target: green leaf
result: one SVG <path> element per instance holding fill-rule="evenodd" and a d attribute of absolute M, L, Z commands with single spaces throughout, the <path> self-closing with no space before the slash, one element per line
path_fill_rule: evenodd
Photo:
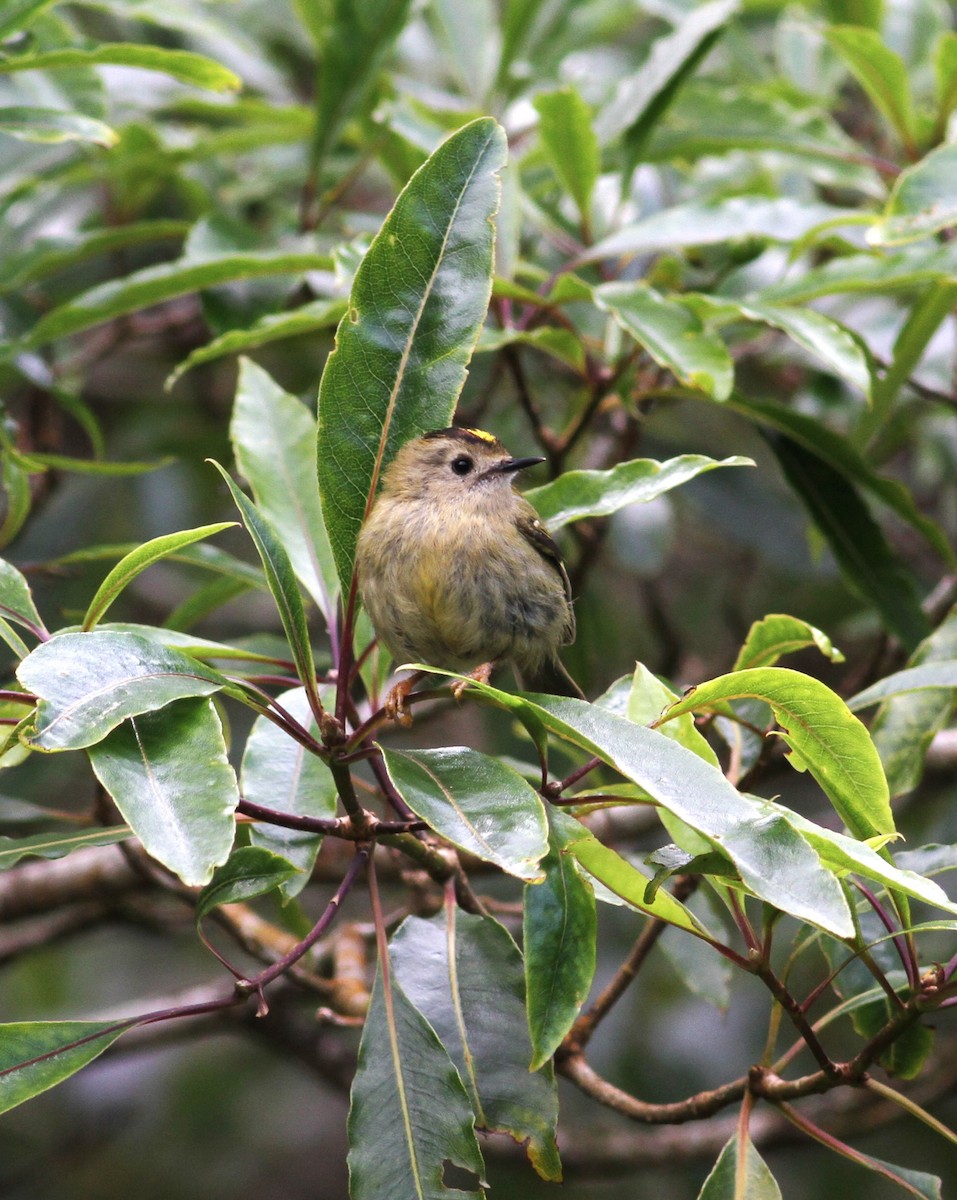
<path fill-rule="evenodd" d="M 55 470 L 95 476 L 118 477 L 136 476 L 162 469 L 175 460 L 168 458 L 146 462 L 109 462 L 98 459 L 88 459 L 50 453 L 32 452 L 28 454 L 18 454 L 17 458 L 20 464 L 26 468 L 29 473 L 37 473 L 49 470 Z"/>
<path fill-rule="evenodd" d="M 197 901 L 195 917 L 198 923 L 216 907 L 225 904 L 244 902 L 267 893 L 285 884 L 298 873 L 297 868 L 284 858 L 262 847 L 244 846 L 235 850 L 224 864 L 216 869 L 210 881 L 203 889 Z"/>
<path fill-rule="evenodd" d="M 170 391 L 182 376 L 196 366 L 229 355 L 246 352 L 278 340 L 314 333 L 337 324 L 347 311 L 346 300 L 323 298 L 302 306 L 290 312 L 268 314 L 247 329 L 230 330 L 190 353 L 167 378 L 164 385 L 165 391 Z"/>
<path fill-rule="evenodd" d="M 929 237 L 957 223 L 957 145 L 948 144 L 936 147 L 917 163 L 904 169 L 896 178 L 881 219 L 868 233 L 868 241 L 877 246 L 899 245 Z"/>
<path fill-rule="evenodd" d="M 886 45 L 875 30 L 853 25 L 834 25 L 825 29 L 824 34 L 832 48 L 838 53 L 879 112 L 883 115 L 905 146 L 912 147 L 916 140 L 916 123 L 912 104 L 909 71 L 903 59 Z"/>
<path fill-rule="evenodd" d="M 732 312 L 746 320 L 759 322 L 782 331 L 798 345 L 825 364 L 836 375 L 861 391 L 870 399 L 872 388 L 871 366 L 866 348 L 860 339 L 836 321 L 812 309 L 769 304 L 751 300 L 741 302 L 723 297 L 703 297 L 703 316 L 707 317 L 709 307 L 718 312 Z"/>
<path fill-rule="evenodd" d="M 947 725 L 954 710 L 955 694 L 952 687 L 901 693 L 886 697 L 871 724 L 871 734 L 882 760 L 892 796 L 902 795 L 914 789 L 922 777 L 925 754 L 935 734 Z M 952 610 L 938 628 L 920 644 L 908 662 L 908 670 L 957 660 L 957 611 Z M 859 696 L 848 701 L 852 710 L 858 707 Z"/>
<path fill-rule="evenodd" d="M 710 50 L 738 7 L 737 0 L 713 0 L 690 9 L 673 32 L 656 40 L 641 69 L 623 80 L 596 121 L 596 133 L 600 142 L 606 144 L 621 138 L 625 149 L 625 168 L 628 173 L 639 160 L 646 140 L 682 85 Z"/>
<path fill-rule="evenodd" d="M 957 32 L 946 28 L 939 34 L 934 53 L 934 62 L 938 108 L 937 119 L 937 130 L 942 141 L 949 117 L 957 105 Z"/>
<path fill-rule="evenodd" d="M 476 694 L 510 713 L 532 731 L 544 729 L 601 759 L 639 787 L 731 858 L 747 887 L 770 904 L 844 938 L 854 929 L 842 890 L 804 838 L 754 804 L 754 799 L 739 794 L 718 768 L 656 730 L 637 725 L 620 716 L 583 701 L 538 695 L 513 695 L 477 682 L 470 684 Z M 642 880 L 641 893 L 647 880 L 611 851 L 607 852 Z M 596 842 L 595 856 L 606 849 Z M 575 854 L 581 862 L 581 850 L 576 842 Z"/>
<path fill-rule="evenodd" d="M 468 124 L 442 144 L 407 184 L 356 272 L 348 313 L 339 326 L 336 345 L 323 372 L 319 401 L 318 474 L 324 517 L 345 595 L 349 592 L 357 537 L 385 466 L 405 440 L 449 423 L 466 374 L 466 366 L 486 313 L 491 285 L 493 234 L 491 219 L 497 208 L 500 188 L 495 174 L 505 163 L 505 137 L 500 127 L 488 117 Z"/>
<path fill-rule="evenodd" d="M 408 20 L 410 0 L 368 0 L 360 5 L 348 0 L 329 0 L 315 29 L 319 39 L 320 63 L 316 81 L 315 128 L 312 160 L 317 176 L 327 154 L 332 150 L 345 123 L 360 105 L 370 90 L 386 56 Z"/>
<path fill-rule="evenodd" d="M 541 865 L 546 875 L 542 883 L 526 885 L 524 896 L 523 939 L 528 1024 L 531 1038 L 531 1061 L 528 1069 L 536 1071 L 550 1059 L 579 1013 L 589 991 L 595 971 L 597 923 L 594 891 L 564 849 L 580 837 L 581 824 L 557 810 L 549 812 L 550 848 Z"/>
<path fill-rule="evenodd" d="M 220 465 L 214 462 L 224 479 L 261 559 L 270 591 L 276 604 L 300 679 L 314 704 L 318 706 L 314 660 L 304 608 L 289 555 L 271 522 L 239 489 Z"/>
<path fill-rule="evenodd" d="M 250 251 L 243 253 L 228 253 L 199 260 L 189 256 L 140 270 L 129 275 L 100 284 L 47 313 L 36 323 L 22 341 L 25 348 L 34 348 L 146 307 L 156 305 L 177 297 L 238 280 L 288 274 L 296 275 L 313 269 L 328 269 L 332 263 L 327 255 L 300 251 Z"/>
<path fill-rule="evenodd" d="M 98 588 L 83 619 L 82 630 L 86 632 L 92 630 L 119 595 L 136 577 L 150 566 L 185 546 L 204 539 L 233 526 L 236 522 L 222 522 L 157 537 L 143 544 L 122 559 L 108 574 Z"/>
<path fill-rule="evenodd" d="M 584 870 L 606 888 L 634 909 L 701 938 L 709 937 L 706 929 L 690 911 L 667 891 L 649 891 L 650 873 L 629 862 L 582 827 L 581 836 L 568 843 L 566 850 Z"/>
<path fill-rule="evenodd" d="M 526 881 L 539 881 L 544 877 L 540 862 L 548 851 L 547 825 L 542 802 L 536 791 L 516 772 L 494 757 L 463 747 L 451 747 L 433 750 L 382 751 L 389 777 L 412 811 L 452 844 Z"/>
<path fill-rule="evenodd" d="M 748 668 L 771 667 L 784 655 L 794 653 L 814 645 L 829 661 L 839 663 L 844 661 L 844 656 L 823 632 L 802 619 L 785 614 L 771 614 L 753 623 L 733 667 L 734 673 Z"/>
<path fill-rule="evenodd" d="M 658 251 L 672 251 L 681 247 L 719 244 L 753 238 L 786 243 L 805 238 L 816 228 L 840 223 L 859 224 L 863 219 L 859 211 L 781 197 L 771 199 L 761 196 L 740 195 L 717 201 L 691 202 L 662 210 L 611 234 L 583 252 L 575 262 L 582 263 Z"/>
<path fill-rule="evenodd" d="M 773 434 L 768 440 L 787 480 L 807 509 L 811 518 L 830 547 L 845 578 L 858 594 L 877 609 L 885 626 L 911 651 L 929 631 L 928 621 L 920 607 L 913 578 L 892 549 L 850 480 L 815 453 L 811 453 L 789 437 Z"/>
<path fill-rule="evenodd" d="M 0 1024 L 0 1113 L 5 1112 L 58 1084 L 92 1061 L 131 1026 L 132 1022 L 53 1021 Z"/>
<path fill-rule="evenodd" d="M 543 325 L 531 330 L 523 330 L 512 327 L 501 329 L 483 328 L 475 348 L 475 354 L 495 352 L 506 346 L 517 344 L 528 345 L 558 360 L 580 375 L 585 375 L 585 351 L 580 336 L 571 330 L 548 325 Z M 540 298 L 536 297 L 535 304 L 540 304 Z"/>
<path fill-rule="evenodd" d="M 179 698 L 210 695 L 228 684 L 224 676 L 183 653 L 159 645 L 133 633 L 99 630 L 88 633 L 63 633 L 41 644 L 20 664 L 16 675 L 25 689 L 39 696 L 35 729 L 23 739 L 30 748 L 51 751 L 85 748 L 99 741 L 129 717 L 159 709 Z"/>
<path fill-rule="evenodd" d="M 736 393 L 729 403 L 731 407 L 767 427 L 784 433 L 790 439 L 828 464 L 836 471 L 872 493 L 902 519 L 916 529 L 949 565 L 955 561 L 954 551 L 947 537 L 939 527 L 920 512 L 909 489 L 898 481 L 877 475 L 848 440 L 830 429 L 820 421 L 805 414 L 778 405 L 759 402 Z"/>
<path fill-rule="evenodd" d="M 577 90 L 569 85 L 554 91 L 538 93 L 533 102 L 539 117 L 539 137 L 548 162 L 562 186 L 573 198 L 584 221 L 588 222 L 593 191 L 600 171 L 601 159 L 597 137 L 592 127 L 590 109 Z"/>
<path fill-rule="evenodd" d="M 312 817 L 332 817 L 336 814 L 337 792 L 331 773 L 325 763 L 263 715 L 255 721 L 246 743 L 240 775 L 241 792 L 246 800 L 279 812 Z M 308 882 L 322 838 L 317 834 L 280 827 L 258 821 L 250 826 L 250 841 L 283 856 L 300 870 L 281 889 L 285 897 L 296 896 Z M 318 740 L 319 732 L 304 689 L 299 688 L 277 695 L 276 702 Z"/>
<path fill-rule="evenodd" d="M 616 282 L 601 285 L 593 291 L 598 308 L 610 313 L 622 328 L 634 338 L 659 365 L 672 372 L 678 381 L 719 401 L 727 399 L 733 386 L 734 367 L 726 346 L 718 335 L 707 331 L 699 320 L 684 304 L 666 298 L 645 284 Z"/>
<path fill-rule="evenodd" d="M 74 850 L 90 846 L 110 845 L 130 837 L 131 832 L 126 826 L 114 826 L 109 828 L 103 828 L 59 830 L 18 839 L 0 836 L 0 870 L 5 870 L 17 864 L 22 858 L 30 856 L 48 859 L 56 859 L 66 856 Z"/>
<path fill-rule="evenodd" d="M 445 912 L 428 921 L 413 916 L 406 919 L 391 941 L 390 954 L 397 979 L 406 995 L 433 1027 L 458 1069 L 471 1101 L 478 1128 L 504 1133 L 525 1144 L 531 1163 L 543 1178 L 557 1182 L 562 1178 L 555 1137 L 558 1105 L 555 1081 L 551 1066 L 531 1073 L 528 1069 L 531 1047 L 526 1025 L 525 987 L 521 954 L 507 931 L 493 919 L 453 910 L 451 928 Z"/>
<path fill-rule="evenodd" d="M 713 711 L 738 698 L 758 699 L 770 705 L 785 741 L 798 757 L 799 765 L 810 770 L 851 832 L 860 839 L 896 833 L 890 806 L 887 785 L 877 752 L 864 725 L 850 712 L 843 700 L 817 679 L 783 667 L 764 667 L 732 672 L 691 688 L 661 719 L 695 711 Z"/>
<path fill-rule="evenodd" d="M 5 547 L 16 537 L 31 512 L 32 500 L 29 476 L 18 461 L 18 455 L 5 448 L 0 453 L 0 476 L 5 501 L 3 517 L 0 523 L 0 547 Z"/>
<path fill-rule="evenodd" d="M 67 48 L 19 54 L 0 60 L 0 74 L 28 70 L 73 69 L 98 65 L 117 65 L 161 72 L 189 85 L 215 91 L 237 91 L 243 82 L 231 71 L 206 56 L 186 51 L 164 49 L 156 46 L 130 43 L 103 43 L 91 49 Z"/>
<path fill-rule="evenodd" d="M 736 456 L 721 460 L 690 454 L 676 457 L 661 463 L 646 458 L 618 464 L 609 470 L 576 470 L 565 472 L 552 482 L 525 492 L 526 497 L 536 508 L 545 524 L 553 531 L 577 520 L 609 515 L 630 504 L 649 501 L 669 490 L 685 483 L 702 473 L 723 466 L 754 466 L 751 459 Z"/>
<path fill-rule="evenodd" d="M 44 630 L 43 622 L 35 606 L 29 585 L 21 572 L 8 561 L 0 559 L 0 610 L 8 619 L 34 633 Z"/>
<path fill-rule="evenodd" d="M 733 1135 L 725 1145 L 698 1195 L 698 1200 L 781 1200 L 781 1192 L 767 1165 L 758 1153 L 747 1133 Z"/>
<path fill-rule="evenodd" d="M 413 1006 L 396 983 L 384 985 L 381 968 L 377 974 L 360 1046 L 348 1120 L 350 1196 L 357 1200 L 483 1200 L 484 1191 L 448 1189 L 443 1180 L 446 1161 L 477 1176 L 480 1185 L 485 1169 L 474 1131 L 471 1103 L 458 1073 L 431 1025 Z"/>
<path fill-rule="evenodd" d="M 180 877 L 189 886 L 202 886 L 210 880 L 215 867 L 226 860 L 232 845 L 235 827 L 234 813 L 239 797 L 235 775 L 229 763 L 221 723 L 210 700 L 183 699 L 159 712 L 132 717 L 88 751 L 94 772 L 148 853 Z"/>
<path fill-rule="evenodd" d="M 314 600 L 328 623 L 335 619 L 337 576 L 322 516 L 315 469 L 316 422 L 303 403 L 280 388 L 266 372 L 248 359 L 242 359 L 230 427 L 230 434 L 238 467 L 253 490 L 258 508 L 274 528 L 288 554 L 296 576 Z"/>
<path fill-rule="evenodd" d="M 7 0 L 4 13 L 0 20 L 0 38 L 7 38 L 10 34 L 25 28 L 44 11 L 60 1 L 58 0 Z"/>
<path fill-rule="evenodd" d="M 848 706 L 855 712 L 892 697 L 927 689 L 957 689 L 957 659 L 942 661 L 931 661 L 893 673 L 848 700 Z"/>
<path fill-rule="evenodd" d="M 22 141 L 44 144 L 57 144 L 65 142 L 89 142 L 108 148 L 116 145 L 119 139 L 115 131 L 101 121 L 80 114 L 59 109 L 21 106 L 0 106 L 0 132 Z"/>
<path fill-rule="evenodd" d="M 822 265 L 798 272 L 790 279 L 763 289 L 758 295 L 763 299 L 775 303 L 802 303 L 831 294 L 862 292 L 868 293 L 910 288 L 925 283 L 957 280 L 957 241 L 945 245 L 917 246 L 891 254 L 853 254 L 831 259 Z"/>

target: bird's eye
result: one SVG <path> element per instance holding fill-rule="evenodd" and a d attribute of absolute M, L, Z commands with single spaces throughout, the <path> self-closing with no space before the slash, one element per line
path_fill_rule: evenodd
<path fill-rule="evenodd" d="M 454 473 L 460 476 L 466 476 L 472 469 L 474 464 L 471 458 L 465 455 L 461 455 L 452 460 L 451 464 L 451 468 Z"/>

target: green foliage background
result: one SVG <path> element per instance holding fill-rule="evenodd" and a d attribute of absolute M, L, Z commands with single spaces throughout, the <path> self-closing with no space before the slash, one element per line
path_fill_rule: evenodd
<path fill-rule="evenodd" d="M 0 453 L 3 556 L 23 571 L 1 575 L 8 686 L 38 627 L 99 629 L 42 643 L 19 681 L 45 699 L 27 743 L 67 754 L 5 753 L 0 805 L 1 865 L 39 875 L 56 866 L 48 833 L 115 821 L 108 791 L 156 860 L 198 887 L 230 849 L 237 767 L 253 718 L 222 680 L 236 661 L 196 668 L 197 639 L 293 661 L 304 679 L 336 663 L 336 581 L 347 589 L 359 509 L 330 518 L 347 480 L 369 481 L 401 439 L 450 419 L 491 429 L 515 452 L 548 456 L 530 494 L 566 549 L 576 589 L 579 639 L 566 655 L 573 674 L 611 713 L 586 729 L 562 706 L 516 707 L 497 692 L 382 735 L 389 773 L 413 808 L 414 782 L 449 744 L 486 753 L 485 775 L 520 813 L 486 860 L 523 879 L 546 867 L 550 886 L 582 887 L 573 859 L 610 890 L 686 929 L 713 915 L 695 900 L 691 918 L 627 873 L 667 839 L 688 853 L 652 866 L 720 878 L 729 863 L 689 857 L 702 814 L 683 808 L 684 752 L 716 760 L 686 715 L 661 727 L 678 744 L 661 761 L 676 787 L 666 833 L 642 823 L 592 827 L 630 861 L 611 855 L 566 817 L 529 829 L 528 786 L 510 767 L 533 753 L 507 716 L 569 736 L 551 760 L 559 779 L 593 751 L 627 775 L 635 800 L 660 740 L 642 730 L 645 757 L 621 766 L 614 721 L 652 722 L 682 689 L 710 681 L 679 710 L 712 712 L 711 738 L 736 781 L 812 820 L 868 838 L 893 828 L 878 753 L 906 846 L 896 863 L 937 878 L 954 865 L 953 756 L 924 757 L 954 708 L 955 361 L 957 35 L 950 6 L 930 0 L 809 3 L 568 0 L 297 1 L 10 0 L 0 13 Z M 0 1120 L 0 1183 L 10 1197 L 346 1195 L 346 1092 L 358 1049 L 358 1031 L 315 1022 L 320 993 L 282 1020 L 230 1014 L 195 1046 L 171 1032 L 120 1042 L 89 1068 Z M 0 942 L 3 1023 L 144 1011 L 208 982 L 213 967 L 175 890 L 158 898 L 147 888 L 14 915 Z M 589 1051 L 594 1067 L 631 1094 L 667 1102 L 735 1076 L 761 1057 L 768 1010 L 751 979 L 729 986 L 717 955 L 673 928 Z M 561 1084 L 566 1196 L 773 1197 L 777 1186 L 760 1160 L 736 1175 L 731 1151 L 696 1157 L 681 1125 L 656 1142 Z M 313 869 L 316 841 L 257 825 L 205 907 L 274 889 L 255 911 L 291 935 L 303 936 L 348 862 L 326 838 L 312 886 L 286 868 Z M 173 733 L 156 712 L 174 693 L 134 697 L 118 730 L 81 726 L 55 745 L 51 679 L 66 661 L 78 687 L 109 658 L 141 655 L 143 627 L 164 629 L 179 722 Z M 120 798 L 145 743 L 185 790 L 200 758 L 221 781 L 185 848 Z M 821 1150 L 761 1149 L 785 1196 L 901 1195 L 901 1187 Z M 765 862 L 744 878 L 752 893 L 832 932 L 840 927 L 848 846 L 811 838 L 826 867 L 786 902 L 770 888 L 791 876 Z M 954 1179 L 953 1148 L 909 1118 L 874 1136 L 842 1111 L 831 1118 L 864 1153 Z M 432 1053 L 413 982 L 437 928 L 415 917 L 399 934 L 396 966 L 421 1054 Z M 897 1049 L 899 1074 L 925 1072 L 931 1102 L 943 1095 L 954 1058 L 942 1009 L 934 1059 L 925 1027 Z M 464 267 L 442 238 L 416 240 L 456 187 L 477 208 Z M 486 1157 L 493 1196 L 555 1194 L 500 1138 Z M 637 935 L 635 912 L 600 904 L 598 984 L 607 981 Z M 260 719 L 242 765 L 242 793 L 269 796 L 284 751 Z M 852 744 L 859 777 L 843 777 L 843 734 L 821 751 L 798 731 L 851 720 L 835 692 L 868 722 L 873 739 Z M 737 795 L 720 811 L 741 837 L 727 849 L 738 868 L 762 819 L 781 821 L 760 799 Z M 404 322 L 429 253 L 442 268 L 438 302 L 411 334 Z M 463 913 L 461 935 L 513 983 L 511 949 Z M 289 805 L 317 820 L 335 812 L 335 789 L 323 768 Z M 369 322 L 413 348 L 374 360 L 355 395 Z M 254 496 L 236 503 L 267 567 L 264 575 L 212 459 L 229 464 Z M 571 1019 L 544 1007 L 531 1049 L 545 1063 Z M 805 775 L 751 731 L 768 721 L 769 703 Z M 352 1124 L 373 1158 L 393 1149 L 359 1105 Z M 587 971 L 570 946 L 560 992 L 581 1002 Z M 953 929 L 928 932 L 921 966 L 953 957 Z M 848 1055 L 881 1015 L 866 1012 L 835 1035 Z M 478 873 L 478 888 L 506 906 L 519 894 L 506 878 Z M 377 698 L 387 665 L 373 654 L 361 662 L 368 695 Z M 415 809 L 458 846 L 471 835 L 444 825 L 426 795 Z M 532 1158 L 547 1177 L 551 1134 L 535 1127 Z M 798 854 L 807 833 L 796 816 L 779 843 Z M 392 426 L 376 407 L 395 382 L 399 401 Z M 299 692 L 282 698 L 307 728 L 310 706 Z M 860 870 L 895 889 L 873 851 Z M 369 909 L 353 891 L 344 915 L 363 923 Z M 319 490 L 312 471 L 320 376 Z M 494 255 L 487 218 L 501 176 Z M 334 708 L 330 686 L 311 685 L 312 700 Z M 796 969 L 806 992 L 827 967 Z M 397 879 L 386 879 L 389 902 L 405 903 Z M 359 616 L 357 654 L 370 637 Z"/>

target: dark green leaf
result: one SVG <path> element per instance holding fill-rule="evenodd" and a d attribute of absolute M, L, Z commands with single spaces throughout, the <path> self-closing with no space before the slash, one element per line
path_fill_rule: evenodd
<path fill-rule="evenodd" d="M 76 849 L 87 847 L 113 844 L 129 837 L 132 832 L 125 826 L 114 826 L 109 828 L 77 829 L 59 830 L 17 839 L 0 836 L 0 870 L 5 870 L 13 866 L 23 858 L 29 856 L 51 859 L 64 857 Z"/>
<path fill-rule="evenodd" d="M 581 876 L 572 857 L 562 851 L 581 836 L 581 824 L 559 811 L 550 812 L 550 851 L 541 864 L 546 876 L 543 882 L 526 886 L 524 897 L 523 940 L 528 1023 L 532 1049 L 530 1069 L 535 1071 L 550 1059 L 579 1013 L 588 994 L 595 971 L 597 922 L 593 887 Z"/>
<path fill-rule="evenodd" d="M 407 918 L 391 942 L 391 957 L 397 979 L 407 996 L 435 1030 L 457 1067 L 470 1097 L 478 1127 L 507 1134 L 526 1147 L 531 1163 L 544 1179 L 559 1181 L 562 1173 L 554 1136 L 559 1104 L 551 1066 L 532 1072 L 528 1070 L 531 1049 L 526 1022 L 522 956 L 506 930 L 492 919 L 452 910 L 454 924 L 450 929 L 444 913 L 428 921 L 414 917 Z"/>
<path fill-rule="evenodd" d="M 183 699 L 159 712 L 132 717 L 89 750 L 93 770 L 148 853 L 178 875 L 188 886 L 202 886 L 210 880 L 215 867 L 226 860 L 232 845 L 235 826 L 234 813 L 239 797 L 235 774 L 228 762 L 222 725 L 209 699 Z"/>
<path fill-rule="evenodd" d="M 768 440 L 789 483 L 805 506 L 810 516 L 830 547 L 849 585 L 878 611 L 884 624 L 911 651 L 929 632 L 928 622 L 920 607 L 913 578 L 893 551 L 850 480 L 824 460 L 786 436 L 773 435 Z"/>
<path fill-rule="evenodd" d="M 548 850 L 547 825 L 542 802 L 535 790 L 516 772 L 497 759 L 462 746 L 433 750 L 383 751 L 383 759 L 393 783 L 413 812 L 453 844 L 519 878 L 538 882 L 544 877 L 540 862 Z"/>
<path fill-rule="evenodd" d="M 595 301 L 599 308 L 610 313 L 626 332 L 630 334 L 659 365 L 672 372 L 678 381 L 719 401 L 727 399 L 733 386 L 733 364 L 725 344 L 717 334 L 707 331 L 699 319 L 683 304 L 665 297 L 645 284 L 613 282 L 601 285 L 594 290 Z"/>
<path fill-rule="evenodd" d="M 360 1045 L 348 1119 L 350 1195 L 353 1200 L 482 1200 L 484 1193 L 476 1188 L 455 1191 L 444 1186 L 443 1175 L 446 1161 L 475 1174 L 482 1182 L 484 1166 L 473 1128 L 474 1119 L 469 1098 L 453 1063 L 432 1028 L 394 981 L 386 988 L 380 970 L 377 975 Z"/>
<path fill-rule="evenodd" d="M 0 107 L 0 134 L 5 134 L 19 140 L 44 144 L 55 144 L 72 141 L 93 143 L 108 148 L 114 146 L 119 139 L 115 131 L 102 122 L 78 113 L 57 109 L 20 106 Z"/>
<path fill-rule="evenodd" d="M 130 1022 L 52 1021 L 0 1025 L 0 1113 L 5 1112 L 60 1083 L 97 1057 L 130 1026 Z"/>
<path fill-rule="evenodd" d="M 224 676 L 183 653 L 165 647 L 133 633 L 99 630 L 88 633 L 63 633 L 41 644 L 20 665 L 16 674 L 24 688 L 40 697 L 34 731 L 24 740 L 33 748 L 50 751 L 85 748 L 99 741 L 129 717 L 163 708 L 172 701 L 185 697 L 210 695 L 228 684 Z"/>
<path fill-rule="evenodd" d="M 888 47 L 875 30 L 853 25 L 835 25 L 825 29 L 825 36 L 832 47 L 836 50 L 876 107 L 889 123 L 905 146 L 913 146 L 916 138 L 916 125 L 911 99 L 910 79 L 907 66 L 900 56 Z"/>
<path fill-rule="evenodd" d="M 286 883 L 298 873 L 297 868 L 284 858 L 262 847 L 246 846 L 235 850 L 224 864 L 216 869 L 210 881 L 201 892 L 196 906 L 197 923 L 219 905 L 243 902 L 265 894 Z"/>
<path fill-rule="evenodd" d="M 496 172 L 504 165 L 505 141 L 501 128 L 489 117 L 469 124 L 448 139 L 410 180 L 356 272 L 348 313 L 339 326 L 336 346 L 324 369 L 319 400 L 318 471 L 323 512 L 344 592 L 349 592 L 357 534 L 386 464 L 405 440 L 449 423 L 487 307 L 491 284 L 493 234 L 491 219 L 498 206 L 499 187 Z"/>
<path fill-rule="evenodd" d="M 29 585 L 21 572 L 12 564 L 0 558 L 0 611 L 10 620 L 32 632 L 42 631 L 44 627 L 42 620 L 35 606 Z"/>

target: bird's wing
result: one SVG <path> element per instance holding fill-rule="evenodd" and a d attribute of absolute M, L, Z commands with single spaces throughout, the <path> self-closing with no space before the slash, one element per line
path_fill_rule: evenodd
<path fill-rule="evenodd" d="M 568 618 L 565 631 L 565 644 L 575 641 L 575 618 L 572 603 L 572 594 L 571 585 L 561 552 L 557 544 L 549 534 L 534 509 L 529 504 L 528 511 L 520 514 L 518 520 L 519 531 L 541 556 L 553 566 L 561 578 L 568 603 Z"/>

